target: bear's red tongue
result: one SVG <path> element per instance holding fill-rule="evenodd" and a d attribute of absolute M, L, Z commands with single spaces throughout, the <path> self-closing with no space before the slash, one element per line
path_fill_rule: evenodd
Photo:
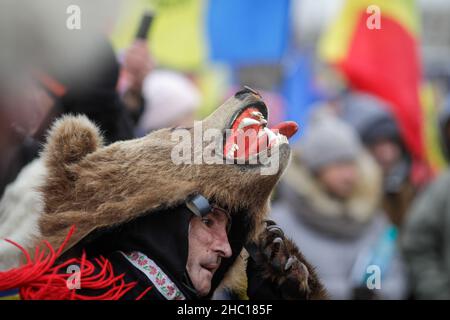
<path fill-rule="evenodd" d="M 279 130 L 277 131 L 288 138 L 288 139 L 292 137 L 298 130 L 298 126 L 296 122 L 292 121 L 285 121 L 276 125 L 272 128 L 271 129 L 272 131 Z"/>
<path fill-rule="evenodd" d="M 270 129 L 265 126 L 267 122 L 257 108 L 247 108 L 234 122 L 231 129 L 231 135 L 228 137 L 224 147 L 224 154 L 229 158 L 243 158 L 247 159 L 252 155 L 254 155 L 272 146 L 280 138 L 279 134 L 290 138 L 297 132 L 298 126 L 295 122 L 291 121 L 282 122 Z"/>

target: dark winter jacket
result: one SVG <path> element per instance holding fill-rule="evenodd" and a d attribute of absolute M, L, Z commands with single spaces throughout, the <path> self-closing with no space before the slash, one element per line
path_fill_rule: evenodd
<path fill-rule="evenodd" d="M 428 188 L 414 203 L 403 228 L 402 243 L 403 252 L 409 266 L 412 284 L 413 297 L 419 299 L 450 299 L 450 199 L 449 195 L 450 185 L 450 172 L 447 171 L 433 183 Z"/>

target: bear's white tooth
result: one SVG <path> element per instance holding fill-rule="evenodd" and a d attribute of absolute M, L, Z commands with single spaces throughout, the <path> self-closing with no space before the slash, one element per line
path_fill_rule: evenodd
<path fill-rule="evenodd" d="M 242 129 L 248 126 L 259 125 L 260 125 L 260 122 L 254 119 L 250 118 L 244 118 L 239 124 L 238 129 Z"/>
<path fill-rule="evenodd" d="M 263 130 L 267 133 L 269 140 L 269 142 L 272 141 L 272 140 L 277 138 L 276 134 L 272 131 L 266 127 Z"/>
<path fill-rule="evenodd" d="M 255 111 L 251 112 L 251 115 L 260 119 L 264 119 L 264 117 L 262 113 L 258 111 Z"/>

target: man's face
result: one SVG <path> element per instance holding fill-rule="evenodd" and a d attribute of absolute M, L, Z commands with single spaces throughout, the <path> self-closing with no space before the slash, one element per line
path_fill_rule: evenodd
<path fill-rule="evenodd" d="M 11 106 L 14 106 L 12 116 L 12 120 L 15 124 L 18 127 L 27 135 L 34 135 L 39 128 L 46 117 L 55 104 L 55 99 L 46 92 L 37 82 L 28 79 L 23 83 L 24 89 L 11 98 Z"/>
<path fill-rule="evenodd" d="M 211 288 L 211 281 L 214 274 L 219 267 L 222 258 L 227 258 L 231 256 L 232 252 L 227 235 L 227 229 L 229 222 L 226 214 L 219 211 L 213 211 L 202 218 L 195 216 L 190 220 L 189 237 L 189 250 L 186 268 L 189 276 L 199 296 L 204 296 L 208 294 Z"/>
<path fill-rule="evenodd" d="M 401 150 L 399 146 L 395 143 L 391 141 L 387 140 L 383 140 L 377 142 L 370 147 L 370 151 L 378 163 L 381 167 L 384 173 L 387 173 L 397 162 L 401 157 Z"/>
<path fill-rule="evenodd" d="M 341 199 L 345 199 L 349 197 L 353 192 L 358 178 L 358 173 L 356 164 L 352 161 L 347 161 L 345 162 L 341 162 L 328 165 L 320 170 L 318 173 L 319 180 L 328 192 L 332 195 L 336 197 Z"/>

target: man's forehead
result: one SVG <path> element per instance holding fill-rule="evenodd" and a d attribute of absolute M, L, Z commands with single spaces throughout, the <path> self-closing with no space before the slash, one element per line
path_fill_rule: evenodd
<path fill-rule="evenodd" d="M 229 213 L 227 211 L 218 209 L 216 208 L 214 208 L 206 215 L 211 216 L 212 216 L 219 220 L 221 220 L 229 222 L 231 221 L 231 217 Z"/>

